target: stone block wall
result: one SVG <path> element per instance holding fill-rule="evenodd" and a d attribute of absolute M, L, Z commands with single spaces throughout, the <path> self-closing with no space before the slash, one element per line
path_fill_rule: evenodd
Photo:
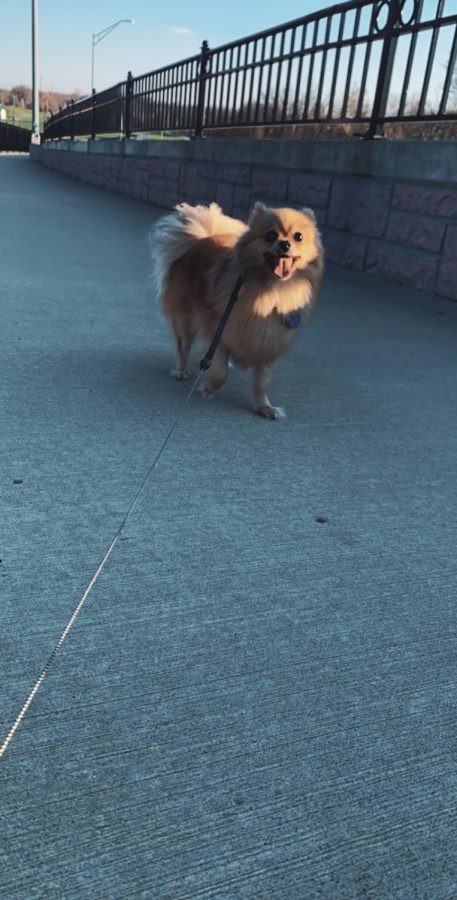
<path fill-rule="evenodd" d="M 227 214 L 246 219 L 254 203 L 259 200 L 275 206 L 308 206 L 315 211 L 323 236 L 327 259 L 334 263 L 457 300 L 457 182 L 446 184 L 439 178 L 429 183 L 408 178 L 413 172 L 406 159 L 403 166 L 392 164 L 391 172 L 384 159 L 377 175 L 375 164 L 369 172 L 358 147 L 359 162 L 337 164 L 333 147 L 331 163 L 322 162 L 320 172 L 315 161 L 297 159 L 296 147 L 290 159 L 282 145 L 293 142 L 262 142 L 262 159 L 257 161 L 254 142 L 226 142 L 216 140 L 196 142 L 122 142 L 56 143 L 40 148 L 32 155 L 49 167 L 100 187 L 112 190 L 170 210 L 179 202 L 199 203 L 218 202 Z M 281 152 L 275 155 L 275 145 Z"/>

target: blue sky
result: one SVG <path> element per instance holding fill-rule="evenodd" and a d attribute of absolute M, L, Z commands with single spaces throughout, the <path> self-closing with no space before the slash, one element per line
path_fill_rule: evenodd
<path fill-rule="evenodd" d="M 129 68 L 137 75 L 197 53 L 203 39 L 215 46 L 332 5 L 331 0 L 291 0 L 284 5 L 268 0 L 261 3 L 245 0 L 228 0 L 225 4 L 218 0 L 171 0 L 165 3 L 152 0 L 39 0 L 41 86 L 43 90 L 71 92 L 76 88 L 87 94 L 90 88 L 91 36 L 120 18 L 135 19 L 135 25 L 121 25 L 96 47 L 95 68 L 95 85 L 99 90 L 124 79 Z M 20 83 L 31 84 L 31 0 L 1 0 L 0 17 L 2 40 L 0 58 L 0 87 L 7 88 Z"/>
<path fill-rule="evenodd" d="M 332 6 L 332 0 L 290 0 L 285 6 L 269 0 L 260 3 L 253 0 L 227 0 L 226 5 L 220 0 L 171 0 L 167 3 L 147 0 L 39 0 L 39 20 L 41 74 L 40 85 L 42 89 L 70 93 L 78 88 L 84 95 L 90 91 L 92 34 L 123 18 L 134 19 L 134 25 L 122 24 L 96 47 L 95 66 L 95 86 L 98 91 L 125 79 L 128 70 L 139 75 L 196 54 L 205 38 L 212 47 Z M 8 88 L 20 83 L 31 84 L 31 0 L 0 0 L 0 22 L 2 39 L 0 57 L 0 88 Z M 430 102 L 439 99 L 453 36 L 452 27 L 440 30 L 435 63 L 429 89 Z M 410 93 L 420 90 L 430 44 L 431 30 L 419 35 L 410 85 Z M 392 104 L 398 103 L 396 91 L 403 78 L 410 38 L 401 38 L 398 45 L 392 84 Z M 433 19 L 436 14 L 438 0 L 423 0 L 423 20 Z M 376 53 L 381 52 L 378 44 L 373 55 L 367 83 L 368 92 L 373 89 L 376 72 Z M 457 15 L 457 0 L 444 0 L 443 15 Z M 407 10 L 414 0 L 405 0 Z"/>

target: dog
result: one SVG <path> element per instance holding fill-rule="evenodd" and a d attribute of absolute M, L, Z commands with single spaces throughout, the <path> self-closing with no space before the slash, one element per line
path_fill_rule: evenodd
<path fill-rule="evenodd" d="M 296 329 L 307 320 L 315 304 L 323 272 L 323 249 L 314 213 L 308 209 L 271 208 L 256 202 L 247 224 L 225 215 L 216 203 L 205 206 L 193 206 L 183 203 L 176 207 L 176 211 L 159 222 L 153 235 L 152 245 L 162 309 L 174 332 L 177 354 L 176 366 L 172 373 L 178 380 L 187 379 L 189 355 L 193 341 L 198 336 L 209 344 L 240 275 L 242 280 L 239 295 L 203 383 L 203 395 L 210 398 L 226 381 L 230 362 L 253 371 L 254 412 L 268 419 L 276 419 L 285 414 L 282 408 L 271 405 L 267 392 L 274 364 L 291 345 Z"/>

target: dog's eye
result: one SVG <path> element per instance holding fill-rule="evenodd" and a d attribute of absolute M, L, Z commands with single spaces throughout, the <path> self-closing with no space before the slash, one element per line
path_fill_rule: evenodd
<path fill-rule="evenodd" d="M 279 235 L 277 234 L 279 233 L 274 230 L 270 230 L 266 232 L 264 236 L 264 240 L 268 243 L 272 244 L 276 241 Z"/>
<path fill-rule="evenodd" d="M 298 232 L 295 232 L 293 236 L 293 237 L 296 242 L 300 242 L 303 240 L 303 236 L 302 233 Z"/>

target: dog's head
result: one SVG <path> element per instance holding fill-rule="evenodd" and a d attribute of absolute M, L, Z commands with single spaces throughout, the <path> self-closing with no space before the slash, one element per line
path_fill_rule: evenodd
<path fill-rule="evenodd" d="M 278 282 L 286 282 L 305 270 L 311 262 L 319 258 L 322 252 L 322 247 L 314 213 L 308 209 L 296 210 L 287 208 L 271 209 L 260 203 L 256 203 L 248 223 L 248 229 L 237 243 L 241 272 L 248 272 L 271 279 Z"/>

